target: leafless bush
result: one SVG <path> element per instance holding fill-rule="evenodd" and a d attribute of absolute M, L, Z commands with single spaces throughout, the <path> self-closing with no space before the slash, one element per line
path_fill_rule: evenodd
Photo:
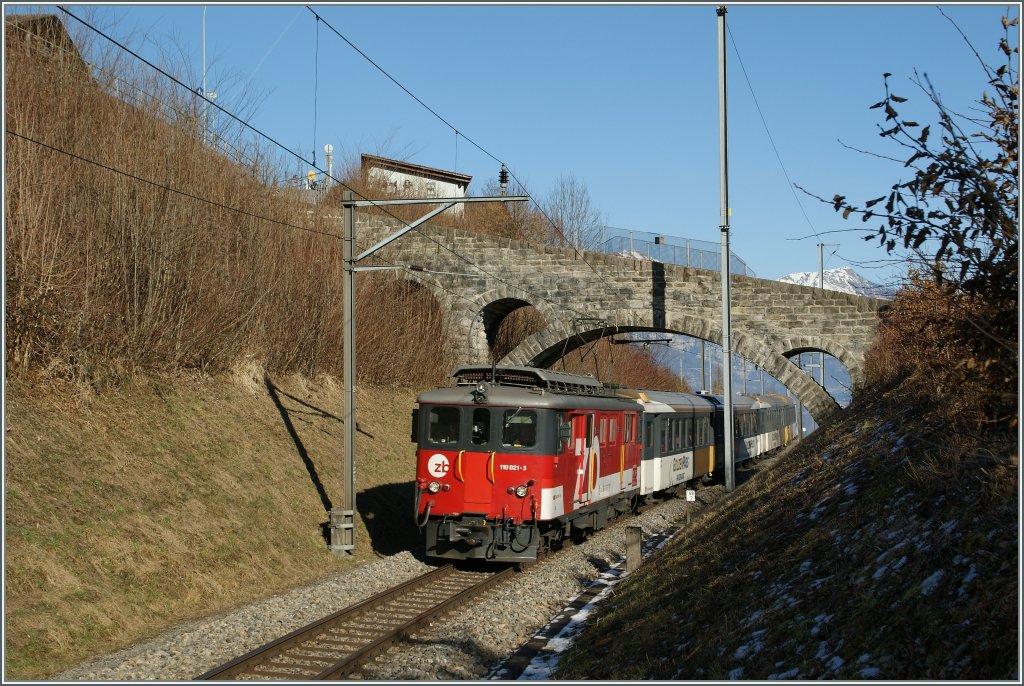
<path fill-rule="evenodd" d="M 546 326 L 546 321 L 537 309 L 532 306 L 525 306 L 513 311 L 508 314 L 498 327 L 491 350 L 491 355 L 494 360 L 501 360 L 513 350 L 524 340 Z"/>
<path fill-rule="evenodd" d="M 158 77 L 123 70 L 98 83 L 68 60 L 42 60 L 21 41 L 8 40 L 6 48 L 7 105 L 6 250 L 7 373 L 38 371 L 93 383 L 116 370 L 199 368 L 211 371 L 227 369 L 237 360 L 255 356 L 275 371 L 340 372 L 341 310 L 341 245 L 337 226 L 293 192 L 275 187 L 282 168 L 279 157 L 240 136 L 231 141 L 206 135 L 192 95 L 175 90 Z M 389 302 L 360 314 L 362 378 L 385 381 L 412 373 L 430 376 L 434 367 L 417 358 L 421 347 L 384 344 L 427 331 L 439 347 L 422 354 L 438 354 L 447 349 L 437 307 L 400 286 L 364 278 L 359 302 Z M 377 330 L 388 331 L 389 337 L 374 337 Z M 394 312 L 400 302 L 411 309 Z M 133 97 L 122 97 L 130 84 Z"/>
<path fill-rule="evenodd" d="M 993 306 L 982 297 L 966 295 L 948 283 L 940 283 L 929 277 L 914 274 L 909 285 L 898 293 L 890 310 L 885 313 L 875 340 L 865 359 L 866 380 L 869 386 L 889 387 L 901 383 L 907 395 L 930 406 L 952 423 L 975 430 L 974 424 L 999 424 L 1010 427 L 1016 419 L 1016 373 L 978 354 L 985 342 L 980 341 L 974 320 L 986 317 Z"/>

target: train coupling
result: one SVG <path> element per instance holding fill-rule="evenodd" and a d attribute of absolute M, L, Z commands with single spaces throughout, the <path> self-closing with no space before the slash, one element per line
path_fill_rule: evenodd
<path fill-rule="evenodd" d="M 447 519 L 440 522 L 437 533 L 438 540 L 446 540 L 454 544 L 461 541 L 470 546 L 480 546 L 489 543 L 492 537 L 491 528 L 484 517 L 465 516 L 455 520 Z"/>

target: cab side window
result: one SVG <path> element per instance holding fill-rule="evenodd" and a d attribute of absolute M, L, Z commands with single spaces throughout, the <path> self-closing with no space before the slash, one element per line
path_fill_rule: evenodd
<path fill-rule="evenodd" d="M 533 447 L 536 442 L 537 417 L 535 411 L 507 410 L 504 414 L 504 426 L 502 442 L 504 446 L 519 447 Z"/>

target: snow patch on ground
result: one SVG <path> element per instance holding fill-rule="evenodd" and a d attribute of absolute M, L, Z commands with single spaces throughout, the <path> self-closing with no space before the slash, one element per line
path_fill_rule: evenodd
<path fill-rule="evenodd" d="M 937 588 L 939 583 L 945 574 L 944 570 L 938 570 L 927 578 L 921 583 L 921 594 L 924 596 L 930 596 Z"/>
<path fill-rule="evenodd" d="M 554 671 L 563 653 L 582 630 L 587 620 L 593 612 L 599 602 L 605 598 L 619 581 L 623 571 L 622 567 L 614 567 L 607 570 L 591 584 L 605 586 L 593 599 L 571 617 L 569 622 L 562 628 L 556 636 L 550 639 L 540 655 L 533 659 L 523 671 L 518 680 L 549 680 L 553 678 Z"/>

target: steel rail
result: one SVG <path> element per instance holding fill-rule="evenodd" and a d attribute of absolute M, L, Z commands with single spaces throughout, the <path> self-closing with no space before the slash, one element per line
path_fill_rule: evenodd
<path fill-rule="evenodd" d="M 448 612 L 513 573 L 511 568 L 500 571 L 455 592 L 439 603 L 426 603 L 430 606 L 422 610 L 423 600 L 407 603 L 403 614 L 416 613 L 412 619 L 390 617 L 386 614 L 374 616 L 372 611 L 405 596 L 414 598 L 416 592 L 433 584 L 454 581 L 457 586 L 462 585 L 468 578 L 458 579 L 454 565 L 447 565 L 380 593 L 314 622 L 196 677 L 196 680 L 232 680 L 242 675 L 293 680 L 339 679 L 356 670 L 364 663 L 434 619 Z M 274 664 L 274 658 L 292 653 L 300 661 L 289 665 Z M 365 635 L 359 636 L 333 636 L 330 631 L 347 627 Z M 305 673 L 274 668 L 303 669 Z M 326 662 L 330 664 L 325 670 L 321 665 Z M 318 643 L 331 645 L 305 646 Z"/>

